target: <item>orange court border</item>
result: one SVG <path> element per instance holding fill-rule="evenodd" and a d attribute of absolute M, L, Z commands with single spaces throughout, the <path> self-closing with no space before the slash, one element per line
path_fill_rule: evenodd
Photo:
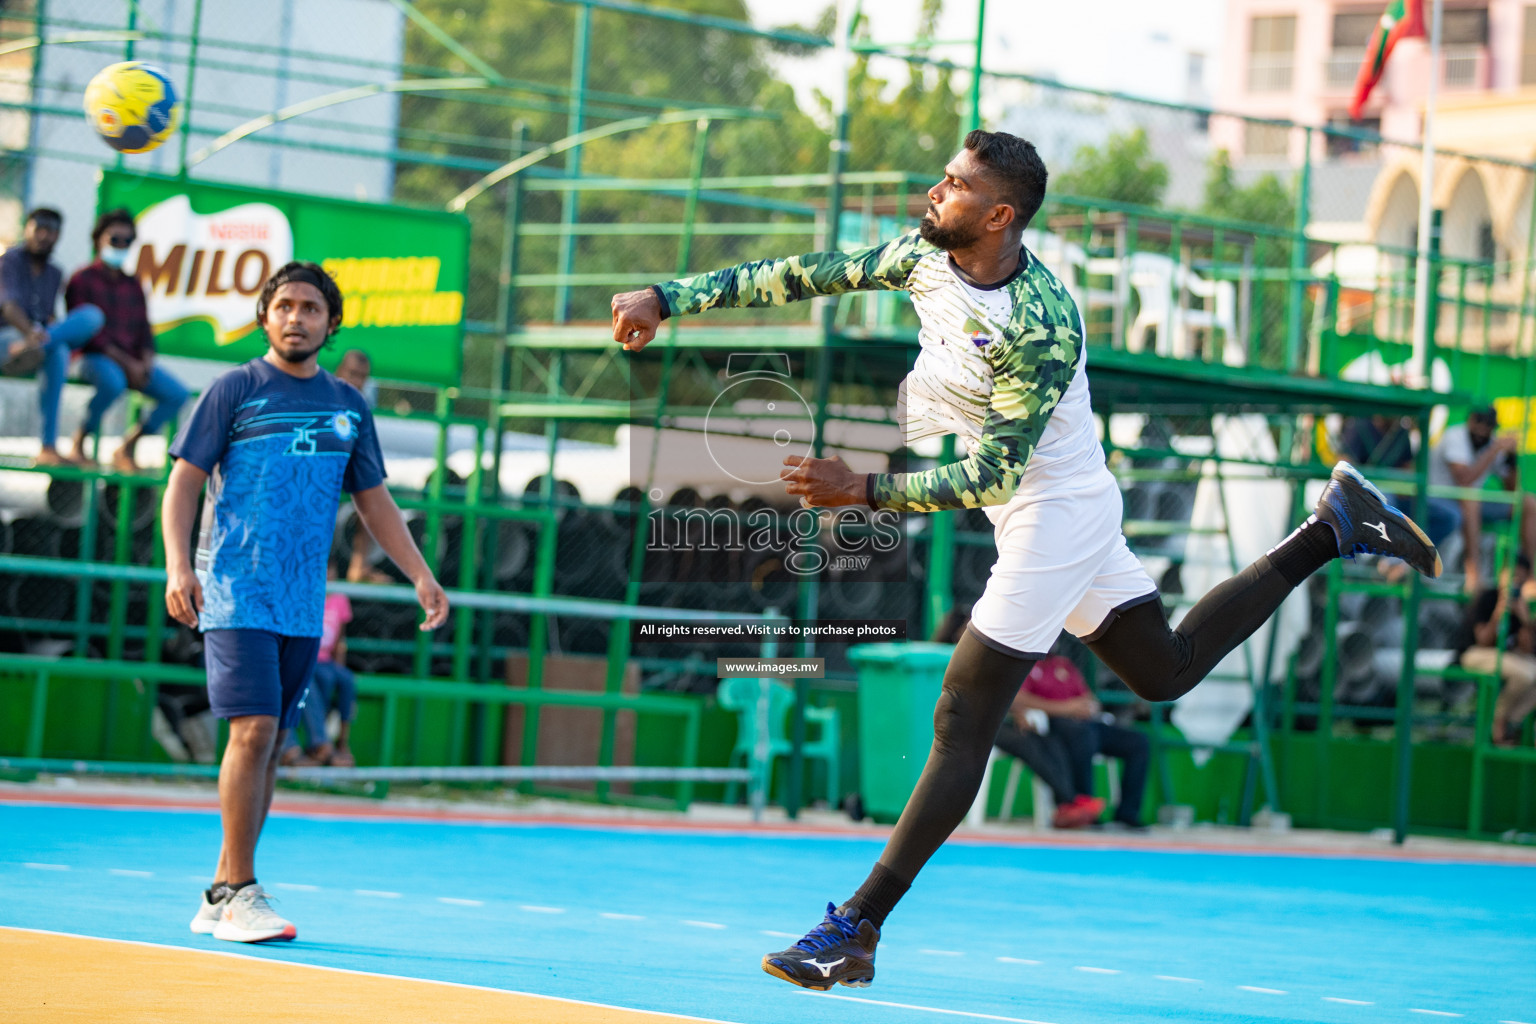
<path fill-rule="evenodd" d="M 0 991 L 0 1019 L 9 1024 L 136 1024 L 216 1020 L 223 1024 L 268 1024 L 277 1016 L 302 1013 L 303 1019 L 349 1024 L 507 1024 L 514 1021 L 562 1024 L 725 1024 L 729 1022 L 463 984 L 378 974 L 256 957 L 223 950 L 206 950 L 0 926 L 0 963 L 5 965 Z M 325 972 L 324 984 L 317 984 L 316 972 Z"/>

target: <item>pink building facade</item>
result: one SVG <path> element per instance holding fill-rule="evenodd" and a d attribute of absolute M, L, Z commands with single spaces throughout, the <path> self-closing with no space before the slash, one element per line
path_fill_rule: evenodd
<path fill-rule="evenodd" d="M 1363 3 L 1338 0 L 1228 0 L 1221 76 L 1216 104 L 1219 109 L 1260 117 L 1283 119 L 1314 126 L 1335 125 L 1378 131 L 1386 138 L 1414 142 L 1421 136 L 1423 110 L 1432 69 L 1426 40 L 1412 39 L 1399 43 L 1359 122 L 1350 124 L 1348 110 L 1367 40 L 1387 0 Z M 1536 4 L 1528 0 L 1445 0 L 1439 94 L 1448 101 L 1482 95 L 1510 95 L 1536 88 Z M 1302 134 L 1226 120 L 1213 123 L 1213 143 L 1243 160 L 1298 163 L 1302 155 Z M 1313 158 L 1346 155 L 1354 146 L 1348 138 L 1314 138 Z"/>

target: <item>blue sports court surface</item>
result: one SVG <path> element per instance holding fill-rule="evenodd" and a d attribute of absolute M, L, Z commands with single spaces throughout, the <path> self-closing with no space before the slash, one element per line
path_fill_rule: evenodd
<path fill-rule="evenodd" d="M 740 1024 L 795 1022 L 925 1024 L 964 1019 L 1092 1024 L 1161 1020 L 1383 1024 L 1440 1017 L 1489 1022 L 1536 1022 L 1536 865 L 1468 852 L 1465 859 L 1288 852 L 1181 850 L 1155 837 L 1068 844 L 1028 839 L 955 841 L 941 851 L 887 925 L 872 988 L 815 995 L 771 979 L 757 966 L 762 953 L 787 945 L 857 886 L 881 848 L 884 832 L 811 834 L 663 821 L 473 823 L 275 812 L 262 838 L 258 874 L 300 932 L 295 944 L 251 948 L 193 935 L 187 928 L 219 843 L 219 819 L 209 808 L 134 809 L 44 804 L 0 793 L 0 926 L 128 940 L 529 993 Z"/>

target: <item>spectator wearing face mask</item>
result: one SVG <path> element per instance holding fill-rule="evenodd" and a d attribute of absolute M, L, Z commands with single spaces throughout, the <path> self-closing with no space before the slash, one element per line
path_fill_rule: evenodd
<path fill-rule="evenodd" d="M 155 359 L 155 342 L 142 285 L 137 278 L 125 270 L 126 257 L 135 239 L 135 221 L 127 209 L 115 209 L 100 215 L 93 232 L 95 259 L 72 276 L 66 289 L 66 304 L 70 309 L 88 304 L 101 308 L 106 322 L 83 349 L 83 377 L 96 388 L 85 419 L 74 436 L 75 453 L 83 455 L 86 438 L 96 432 L 105 413 L 129 387 L 157 401 L 153 410 L 128 430 L 110 463 L 119 472 L 136 472 L 135 448 L 142 435 L 157 433 L 172 420 L 188 396 L 187 389 Z"/>

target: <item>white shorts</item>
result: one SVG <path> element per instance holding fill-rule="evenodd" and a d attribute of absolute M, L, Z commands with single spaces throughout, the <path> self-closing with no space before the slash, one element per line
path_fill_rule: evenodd
<path fill-rule="evenodd" d="M 1122 497 L 1114 478 L 1107 470 L 1090 476 L 1084 489 L 1017 498 L 1007 504 L 986 511 L 994 523 L 998 556 L 984 592 L 973 608 L 970 626 L 988 646 L 1018 658 L 1045 658 L 1063 628 L 1087 641 L 1096 640 L 1123 610 L 1158 599 L 1157 587 L 1128 546 L 1122 532 Z"/>

